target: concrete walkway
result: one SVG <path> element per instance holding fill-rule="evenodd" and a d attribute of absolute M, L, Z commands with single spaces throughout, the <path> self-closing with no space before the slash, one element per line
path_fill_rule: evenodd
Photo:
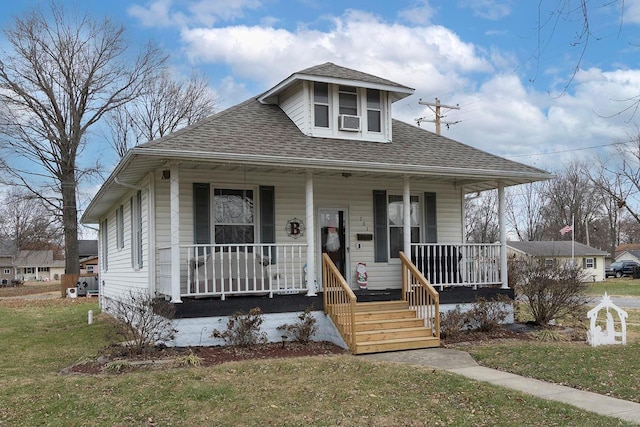
<path fill-rule="evenodd" d="M 454 349 L 440 348 L 416 350 L 372 354 L 360 356 L 367 359 L 418 365 L 440 369 L 472 379 L 523 392 L 541 398 L 569 404 L 579 408 L 599 414 L 618 418 L 633 423 L 640 424 L 640 404 L 610 397 L 595 393 L 575 389 L 550 383 L 480 366 L 475 361 L 468 353 Z"/>

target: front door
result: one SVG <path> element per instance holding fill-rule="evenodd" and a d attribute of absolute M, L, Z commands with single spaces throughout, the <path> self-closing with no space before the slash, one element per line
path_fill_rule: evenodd
<path fill-rule="evenodd" d="M 348 259 L 347 260 L 349 250 L 346 236 L 348 236 L 346 228 L 348 215 L 346 209 L 333 209 L 323 208 L 319 210 L 319 218 L 321 253 L 327 253 L 347 282 L 349 282 Z"/>

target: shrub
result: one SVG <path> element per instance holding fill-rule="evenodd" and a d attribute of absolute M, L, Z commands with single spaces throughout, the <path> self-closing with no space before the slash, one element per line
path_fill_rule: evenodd
<path fill-rule="evenodd" d="M 189 354 L 178 358 L 177 361 L 179 365 L 185 366 L 200 367 L 202 363 L 203 359 L 199 356 L 195 354 L 194 354 L 192 350 L 190 350 Z"/>
<path fill-rule="evenodd" d="M 305 344 L 309 342 L 313 334 L 317 332 L 317 320 L 311 313 L 311 309 L 308 308 L 298 316 L 299 321 L 294 324 L 284 324 L 277 327 L 277 330 L 284 331 L 286 335 L 291 335 L 294 341 L 297 341 Z"/>
<path fill-rule="evenodd" d="M 230 316 L 226 326 L 226 330 L 222 331 L 214 329 L 211 336 L 215 338 L 222 338 L 226 344 L 235 347 L 246 347 L 267 342 L 267 334 L 259 331 L 264 320 L 261 309 L 256 307 L 251 309 L 248 314 L 237 312 Z"/>
<path fill-rule="evenodd" d="M 528 263 L 523 269 L 522 281 L 516 288 L 516 292 L 528 307 L 535 322 L 541 325 L 547 325 L 550 320 L 561 317 L 570 316 L 580 317 L 583 306 L 587 303 L 586 294 L 587 286 L 584 279 L 584 274 L 581 268 L 564 268 L 560 266 L 546 267 L 541 263 Z"/>
<path fill-rule="evenodd" d="M 458 338 L 466 328 L 467 322 L 467 313 L 463 313 L 459 305 L 453 310 L 441 313 L 440 320 L 440 334 L 442 338 L 453 340 Z"/>
<path fill-rule="evenodd" d="M 155 300 L 145 293 L 141 292 L 129 291 L 126 297 L 121 300 L 112 300 L 109 306 L 109 311 L 115 318 L 115 333 L 124 340 L 124 347 L 132 354 L 139 354 L 158 343 L 172 340 L 177 332 L 173 327 L 171 320 L 175 314 L 175 309 L 173 305 L 164 301 Z"/>
<path fill-rule="evenodd" d="M 502 295 L 497 295 L 491 301 L 484 298 L 478 298 L 470 310 L 467 314 L 468 318 L 467 322 L 470 329 L 485 332 L 493 332 L 500 328 L 502 324 L 509 314 L 508 306 L 512 305 L 512 300 L 506 296 Z"/>
<path fill-rule="evenodd" d="M 475 331 L 484 332 L 493 332 L 500 328 L 502 324 L 509 314 L 508 306 L 512 303 L 511 299 L 503 295 L 499 295 L 490 301 L 484 298 L 478 298 L 469 311 L 464 312 L 459 305 L 453 310 L 447 312 L 441 313 L 440 324 L 440 333 L 442 338 L 452 340 L 456 340 L 465 332 Z"/>

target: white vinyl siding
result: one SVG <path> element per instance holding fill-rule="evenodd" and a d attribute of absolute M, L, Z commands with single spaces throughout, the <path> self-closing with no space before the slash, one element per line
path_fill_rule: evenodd
<path fill-rule="evenodd" d="M 349 246 L 348 263 L 349 281 L 355 289 L 355 270 L 358 262 L 366 262 L 369 279 L 369 289 L 381 289 L 400 286 L 400 266 L 397 260 L 380 263 L 374 263 L 373 241 L 357 241 L 357 234 L 374 234 L 373 213 L 373 189 L 384 189 L 390 194 L 402 194 L 403 187 L 402 178 L 370 178 L 313 176 L 314 186 L 315 216 L 318 208 L 335 208 L 347 210 L 349 214 L 346 241 Z M 286 222 L 295 218 L 305 223 L 305 236 L 311 232 L 315 233 L 316 244 L 320 241 L 316 223 L 316 230 L 306 229 L 305 190 L 305 174 L 276 173 L 270 174 L 265 173 L 222 170 L 216 173 L 203 170 L 180 169 L 180 239 L 183 244 L 192 244 L 194 236 L 193 211 L 193 182 L 208 183 L 214 188 L 257 188 L 261 185 L 275 186 L 275 219 L 276 243 L 306 243 L 306 236 L 296 239 L 287 235 Z M 424 192 L 433 192 L 437 194 L 437 222 L 438 243 L 462 243 L 462 217 L 461 190 L 453 185 L 434 184 L 426 180 L 411 180 L 411 194 L 418 195 L 421 203 Z M 169 183 L 157 174 L 155 183 L 156 239 L 157 247 L 170 247 Z M 256 230 L 260 229 L 259 199 L 255 203 Z M 316 248 L 316 275 L 321 276 L 319 248 Z M 186 268 L 183 263 L 182 275 L 186 275 Z"/>
<path fill-rule="evenodd" d="M 124 229 L 124 236 L 125 242 L 131 242 L 132 233 L 137 233 L 131 226 L 131 198 L 136 199 L 137 191 L 132 191 L 115 206 L 106 219 L 108 234 L 105 244 L 102 223 L 100 235 L 100 250 L 99 259 L 104 268 L 104 256 L 107 255 L 108 270 L 100 269 L 100 279 L 103 284 L 102 293 L 107 298 L 116 298 L 128 294 L 130 290 L 145 292 L 149 289 L 149 273 L 144 260 L 148 255 L 148 191 L 144 183 L 138 185 L 145 187 L 140 193 L 141 203 L 140 209 L 142 221 L 140 231 L 142 242 L 143 267 L 136 269 L 132 268 L 132 244 L 125 244 L 121 250 L 115 250 L 117 243 L 116 226 L 116 211 L 123 205 Z"/>
<path fill-rule="evenodd" d="M 289 88 L 278 97 L 279 105 L 284 112 L 304 134 L 309 134 L 309 130 L 307 106 L 305 100 L 306 91 L 304 91 L 302 82 L 298 82 Z"/>

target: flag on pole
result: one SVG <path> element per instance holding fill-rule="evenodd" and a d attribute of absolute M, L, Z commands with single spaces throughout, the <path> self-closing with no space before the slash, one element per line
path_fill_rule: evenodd
<path fill-rule="evenodd" d="M 573 231 L 573 226 L 569 225 L 567 225 L 561 229 L 560 230 L 561 235 L 564 235 L 569 232 Z"/>

